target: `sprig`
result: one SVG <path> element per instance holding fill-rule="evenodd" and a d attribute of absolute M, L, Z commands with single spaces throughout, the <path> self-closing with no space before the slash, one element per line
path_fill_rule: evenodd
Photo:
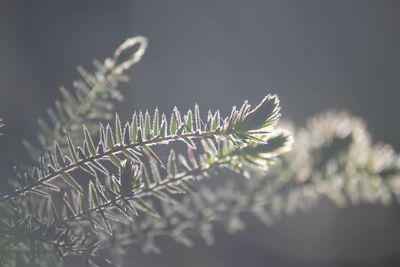
<path fill-rule="evenodd" d="M 160 117 L 157 110 L 152 118 L 161 117 L 161 121 L 151 120 L 148 110 L 144 113 L 134 114 L 132 120 L 123 127 L 117 115 L 116 117 L 114 130 L 108 125 L 104 128 L 100 123 L 98 143 L 94 143 L 92 136 L 87 128 L 83 126 L 84 140 L 82 147 L 75 147 L 68 136 L 65 141 L 69 146 L 69 151 L 68 155 L 63 154 L 58 143 L 55 144 L 53 153 L 49 151 L 47 157 L 41 159 L 41 164 L 33 169 L 30 173 L 25 173 L 18 181 L 21 187 L 11 194 L 1 197 L 0 202 L 11 199 L 40 186 L 49 186 L 48 183 L 60 176 L 72 184 L 73 179 L 68 179 L 70 173 L 78 169 L 85 171 L 96 178 L 96 169 L 107 174 L 107 168 L 100 161 L 109 161 L 118 166 L 122 167 L 121 155 L 127 156 L 135 162 L 140 163 L 138 155 L 147 154 L 162 166 L 165 166 L 151 147 L 182 140 L 190 149 L 195 147 L 193 139 L 201 139 L 215 137 L 232 140 L 237 144 L 241 142 L 247 142 L 253 130 L 240 128 L 241 123 L 252 120 L 248 117 L 249 113 L 244 113 L 233 108 L 231 115 L 223 120 L 223 124 L 219 126 L 219 121 L 218 111 L 208 116 L 205 126 L 200 125 L 197 129 L 188 127 L 193 124 L 190 109 L 183 117 L 176 107 L 168 121 L 163 113 Z M 265 114 L 265 120 L 258 123 L 265 124 L 270 124 L 276 119 L 270 114 Z M 258 137 L 252 140 L 256 142 L 267 142 L 268 136 L 257 133 Z M 250 105 L 246 102 L 242 105 L 241 110 L 249 109 Z M 277 105 L 276 97 L 272 97 L 271 102 Z M 270 101 L 263 100 L 264 105 Z M 154 132 L 154 129 L 160 129 L 160 131 Z M 195 119 L 201 121 L 199 116 Z"/>
<path fill-rule="evenodd" d="M 66 148 L 65 137 L 67 132 L 72 140 L 76 141 L 81 139 L 80 128 L 83 122 L 90 129 L 94 129 L 99 120 L 107 120 L 111 118 L 113 114 L 113 103 L 109 100 L 116 100 L 121 101 L 123 98 L 117 87 L 119 82 L 125 82 L 129 80 L 123 73 L 133 65 L 139 62 L 145 51 L 147 46 L 147 39 L 141 36 L 137 36 L 128 39 L 117 48 L 112 58 L 106 58 L 103 63 L 97 60 L 92 61 L 96 69 L 93 75 L 80 66 L 77 69 L 82 79 L 73 82 L 73 89 L 69 90 L 64 87 L 60 88 L 62 99 L 56 101 L 54 106 L 47 109 L 48 119 L 38 118 L 39 131 L 38 139 L 43 149 L 47 149 L 55 141 L 59 143 L 61 149 Z M 38 154 L 32 144 L 25 140 L 24 143 L 27 149 L 31 152 L 33 159 L 38 160 Z"/>
<path fill-rule="evenodd" d="M 225 167 L 240 172 L 245 164 L 253 164 L 247 159 L 251 157 L 268 162 L 277 154 L 276 147 L 267 146 L 268 139 L 275 143 L 270 134 L 256 133 L 257 138 L 249 138 L 253 133 L 251 129 L 236 126 L 245 121 L 251 120 L 247 116 L 252 113 L 241 113 L 234 108 L 230 116 L 221 120 L 219 112 L 210 113 L 205 121 L 201 120 L 199 109 L 196 104 L 194 113 L 190 110 L 184 115 L 175 107 L 169 117 L 156 110 L 150 115 L 149 111 L 133 113 L 132 120 L 123 124 L 116 114 L 114 126 L 100 124 L 96 138 L 86 126 L 82 127 L 83 144 L 77 147 L 67 133 L 64 142 L 68 148 L 67 153 L 57 141 L 51 150 L 47 150 L 46 155 L 40 158 L 39 163 L 29 173 L 16 169 L 17 187 L 14 191 L 0 198 L 0 205 L 8 205 L 14 203 L 30 218 L 40 218 L 46 222 L 54 222 L 59 232 L 69 228 L 82 234 L 89 230 L 94 236 L 103 231 L 113 235 L 113 228 L 116 221 L 132 221 L 139 210 L 157 217 L 159 212 L 145 199 L 149 197 L 164 201 L 175 202 L 173 194 L 192 191 L 190 181 L 208 176 L 218 168 Z M 178 141 L 186 145 L 188 152 L 184 154 L 170 150 L 168 159 L 165 163 L 157 147 L 171 145 Z M 54 247 L 61 247 L 71 253 L 78 253 L 74 251 L 76 238 L 71 237 L 67 241 L 53 240 Z M 272 114 L 265 114 L 266 119 L 258 123 L 268 124 Z M 240 110 L 250 110 L 250 105 L 245 101 Z M 82 248 L 80 254 L 85 254 L 87 249 Z M 276 96 L 270 100 L 277 104 Z M 38 208 L 32 208 L 31 202 L 36 204 Z M 268 161 L 263 156 L 270 153 Z M 87 224 L 75 224 L 79 221 Z M 256 168 L 261 167 L 253 163 Z M 69 235 L 68 231 L 62 235 Z"/>

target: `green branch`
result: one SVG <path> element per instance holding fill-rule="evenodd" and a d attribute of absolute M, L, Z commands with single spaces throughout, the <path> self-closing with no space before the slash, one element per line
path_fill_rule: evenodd
<path fill-rule="evenodd" d="M 0 203 L 22 195 L 27 192 L 39 186 L 44 186 L 46 182 L 48 182 L 58 177 L 64 173 L 68 173 L 73 171 L 78 168 L 85 168 L 85 164 L 99 160 L 107 157 L 114 154 L 121 153 L 129 149 L 136 149 L 141 147 L 162 144 L 179 141 L 183 138 L 206 138 L 216 133 L 210 132 L 207 132 L 199 134 L 186 134 L 179 136 L 171 136 L 160 138 L 156 138 L 138 143 L 117 146 L 103 153 L 92 156 L 78 161 L 62 168 L 52 173 L 45 176 L 33 183 L 1 198 L 0 199 Z"/>

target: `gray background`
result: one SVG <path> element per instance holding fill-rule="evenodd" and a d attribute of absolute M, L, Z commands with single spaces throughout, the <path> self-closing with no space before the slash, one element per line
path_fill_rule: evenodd
<path fill-rule="evenodd" d="M 36 130 L 36 120 L 58 96 L 59 85 L 69 86 L 77 76 L 75 66 L 80 64 L 90 69 L 91 59 L 108 57 L 120 43 L 128 37 L 139 34 L 149 37 L 149 48 L 141 63 L 129 72 L 132 82 L 124 87 L 126 101 L 117 108 L 122 118 L 128 119 L 132 111 L 139 108 L 153 109 L 156 105 L 163 111 L 169 111 L 175 104 L 184 110 L 196 102 L 205 110 L 218 107 L 225 115 L 232 105 L 240 104 L 245 98 L 255 102 L 269 92 L 280 94 L 284 118 L 294 120 L 298 126 L 304 125 L 306 118 L 328 109 L 346 110 L 365 119 L 375 139 L 392 144 L 398 152 L 400 145 L 399 101 L 400 23 L 400 2 L 396 1 L 210 1 L 155 1 L 149 0 L 133 1 L 13 1 L 0 0 L 0 114 L 7 122 L 6 136 L 0 140 L 0 147 L 17 145 L 22 137 L 29 138 Z M 400 211 L 397 204 L 387 207 L 367 205 L 339 210 L 327 201 L 323 201 L 315 210 L 286 218 L 269 229 L 248 218 L 249 227 L 235 236 L 217 230 L 217 245 L 208 248 L 199 241 L 195 249 L 184 248 L 168 240 L 160 240 L 165 252 L 159 256 L 145 256 L 137 250 L 132 251 L 132 266 L 262 266 L 400 266 Z"/>

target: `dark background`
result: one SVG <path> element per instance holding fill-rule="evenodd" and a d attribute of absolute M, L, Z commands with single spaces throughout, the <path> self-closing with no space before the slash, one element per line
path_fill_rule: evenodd
<path fill-rule="evenodd" d="M 123 88 L 127 99 L 116 108 L 124 119 L 128 119 L 132 111 L 139 108 L 153 109 L 156 105 L 164 112 L 177 105 L 183 110 L 197 102 L 203 110 L 219 108 L 225 114 L 234 106 L 247 99 L 254 102 L 270 92 L 279 94 L 282 102 L 284 118 L 292 120 L 301 127 L 307 118 L 327 109 L 346 110 L 365 119 L 376 141 L 390 143 L 398 152 L 400 148 L 399 98 L 400 30 L 400 1 L 244 1 L 235 0 L 215 1 L 208 0 L 196 1 L 154 1 L 150 0 L 134 1 L 71 1 L 13 1 L 0 0 L 0 116 L 7 121 L 6 136 L 1 139 L 2 145 L 17 145 L 21 138 L 30 138 L 36 130 L 36 120 L 58 96 L 58 86 L 63 85 L 70 86 L 73 79 L 77 78 L 75 66 L 80 64 L 89 69 L 93 58 L 103 59 L 111 54 L 118 45 L 128 37 L 140 34 L 149 38 L 149 47 L 142 61 L 129 73 L 133 81 Z M 165 252 L 158 256 L 145 256 L 138 250 L 132 250 L 132 266 L 400 266 L 400 207 L 396 204 L 387 207 L 368 205 L 338 209 L 327 201 L 323 201 L 315 210 L 285 218 L 275 226 L 268 228 L 248 218 L 249 228 L 235 235 L 230 235 L 218 230 L 216 246 L 206 247 L 200 240 L 194 249 L 185 248 L 168 240 L 161 240 Z"/>

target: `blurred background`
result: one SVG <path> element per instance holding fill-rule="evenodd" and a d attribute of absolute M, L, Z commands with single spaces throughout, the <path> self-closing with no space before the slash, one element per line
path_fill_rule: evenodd
<path fill-rule="evenodd" d="M 297 126 L 303 126 L 308 117 L 330 109 L 345 110 L 366 120 L 369 129 L 375 140 L 391 144 L 396 150 L 400 150 L 399 64 L 400 60 L 400 1 L 311 1 L 211 0 L 195 1 L 180 0 L 156 1 L 149 0 L 109 1 L 92 0 L 46 1 L 0 0 L 0 115 L 7 124 L 0 148 L 17 146 L 22 138 L 30 139 L 36 130 L 36 118 L 45 114 L 46 107 L 52 104 L 59 95 L 59 85 L 69 86 L 78 77 L 75 67 L 81 65 L 89 69 L 93 58 L 103 59 L 111 55 L 115 48 L 128 37 L 140 34 L 148 37 L 150 43 L 143 60 L 129 72 L 133 80 L 122 88 L 127 99 L 116 108 L 123 119 L 129 119 L 133 110 L 158 107 L 163 111 L 169 111 L 175 104 L 183 110 L 197 102 L 203 110 L 220 108 L 224 115 L 247 98 L 253 103 L 268 93 L 276 93 L 280 96 L 283 109 L 283 118 L 294 121 Z M 400 266 L 400 208 L 397 203 L 389 206 L 367 205 L 338 209 L 328 201 L 322 201 L 315 210 L 285 218 L 273 227 L 267 228 L 251 218 L 246 218 L 249 227 L 235 235 L 228 235 L 221 228 L 217 232 L 217 243 L 210 248 L 199 241 L 194 249 L 186 248 L 170 240 L 160 240 L 164 252 L 160 255 L 143 255 L 139 249 L 132 250 L 132 266 L 396 266 Z"/>

